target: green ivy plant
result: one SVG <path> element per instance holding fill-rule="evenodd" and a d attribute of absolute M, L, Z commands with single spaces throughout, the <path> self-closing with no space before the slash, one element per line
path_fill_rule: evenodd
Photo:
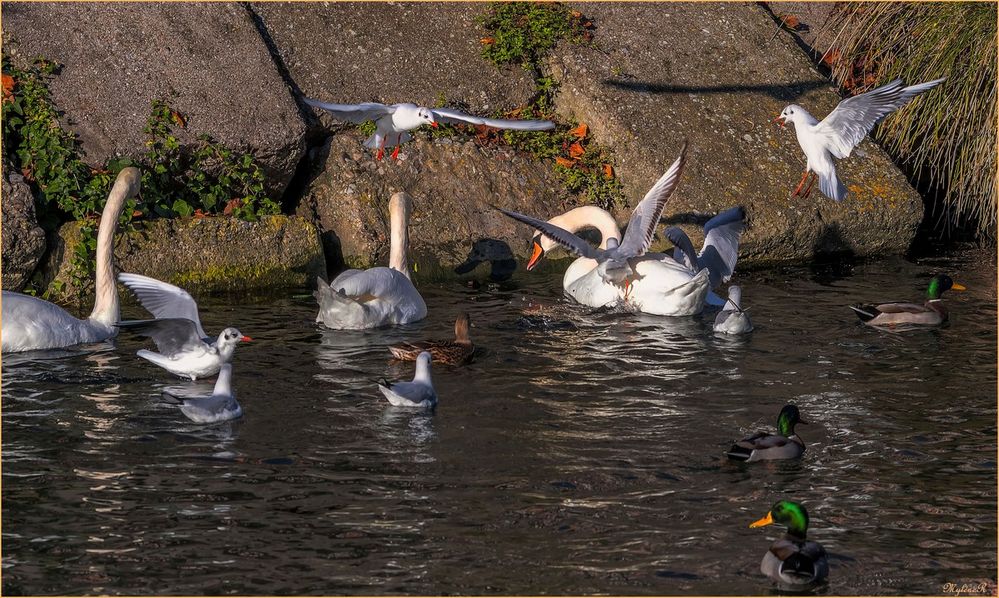
<path fill-rule="evenodd" d="M 72 286 L 79 287 L 89 280 L 93 271 L 98 219 L 118 172 L 126 166 L 137 165 L 143 171 L 141 202 L 130 200 L 122 211 L 119 225 L 129 230 L 135 217 L 179 217 L 227 214 L 245 220 L 256 220 L 263 215 L 280 213 L 280 205 L 268 197 L 264 189 L 265 175 L 252 155 L 227 148 L 205 135 L 199 136 L 194 144 L 183 147 L 174 134 L 174 128 L 187 126 L 184 117 L 162 101 L 153 101 L 151 114 L 144 131 L 148 137 L 145 153 L 137 162 L 127 158 L 110 160 L 97 169 L 82 161 L 78 138 L 59 126 L 58 114 L 48 91 L 48 81 L 58 73 L 58 64 L 41 58 L 26 68 L 15 67 L 4 54 L 2 60 L 3 83 L 2 130 L 6 154 L 15 168 L 21 172 L 35 193 L 40 223 L 48 230 L 55 230 L 63 221 L 80 221 L 80 241 L 72 249 Z M 58 294 L 62 290 L 53 284 L 49 290 Z"/>

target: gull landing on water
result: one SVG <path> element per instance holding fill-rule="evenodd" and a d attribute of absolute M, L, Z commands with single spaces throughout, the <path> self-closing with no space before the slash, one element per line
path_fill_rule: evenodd
<path fill-rule="evenodd" d="M 501 212 L 510 217 L 533 227 L 541 233 L 579 256 L 595 260 L 598 264 L 597 271 L 603 281 L 625 288 L 625 300 L 632 281 L 639 278 L 631 261 L 646 254 L 652 242 L 654 233 L 666 204 L 677 185 L 686 160 L 687 145 L 685 143 L 680 155 L 667 171 L 653 186 L 634 210 L 620 244 L 617 239 L 607 239 L 606 249 L 595 248 L 578 236 L 556 225 L 519 213 L 497 208 Z M 531 264 L 536 262 L 541 246 L 537 246 Z"/>
<path fill-rule="evenodd" d="M 391 157 L 397 160 L 400 145 L 412 139 L 408 132 L 424 125 L 429 125 L 436 128 L 439 123 L 481 125 L 501 129 L 532 131 L 542 131 L 554 129 L 554 123 L 546 120 L 526 120 L 481 118 L 446 108 L 428 108 L 409 103 L 388 105 L 372 102 L 357 104 L 335 104 L 304 98 L 306 104 L 329 111 L 335 118 L 357 124 L 370 120 L 376 123 L 376 132 L 366 140 L 364 145 L 373 149 L 377 148 L 377 160 L 383 159 L 385 147 L 395 147 Z"/>
<path fill-rule="evenodd" d="M 161 353 L 141 349 L 137 355 L 176 375 L 194 380 L 211 376 L 219 372 L 221 367 L 231 361 L 236 345 L 240 342 L 253 340 L 234 328 L 225 328 L 216 340 L 208 337 L 202 328 L 196 303 L 189 293 L 173 285 L 148 277 L 136 274 L 122 273 L 118 279 L 135 294 L 141 303 L 156 319 L 149 320 L 117 322 L 116 327 L 133 330 L 152 339 Z"/>
<path fill-rule="evenodd" d="M 898 79 L 871 91 L 844 100 L 820 123 L 800 105 L 789 104 L 773 122 L 781 121 L 782 128 L 789 122 L 793 122 L 798 141 L 807 158 L 806 169 L 792 195 L 806 197 L 810 194 L 814 179 L 818 177 L 821 193 L 837 201 L 842 201 L 847 196 L 847 189 L 837 177 L 833 158 L 846 158 L 871 130 L 877 122 L 905 105 L 917 95 L 933 88 L 946 80 L 943 78 L 907 87 Z M 807 187 L 802 191 L 810 172 L 812 177 Z"/>

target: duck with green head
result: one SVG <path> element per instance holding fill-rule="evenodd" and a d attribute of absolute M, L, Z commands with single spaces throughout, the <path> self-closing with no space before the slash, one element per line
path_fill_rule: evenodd
<path fill-rule="evenodd" d="M 948 320 L 948 313 L 942 302 L 942 294 L 948 290 L 962 291 L 967 289 L 962 285 L 954 282 L 949 276 L 941 274 L 931 279 L 927 292 L 927 300 L 922 304 L 906 303 L 859 304 L 854 306 L 850 306 L 864 323 L 870 326 L 891 328 L 906 327 L 939 326 Z"/>
<path fill-rule="evenodd" d="M 800 591 L 809 589 L 824 581 L 828 574 L 828 562 L 825 549 L 819 543 L 805 539 L 809 522 L 807 510 L 797 502 L 782 500 L 774 504 L 766 516 L 750 524 L 751 529 L 774 524 L 786 526 L 787 532 L 783 537 L 773 543 L 761 562 L 761 572 L 776 582 L 780 590 L 793 591 Z"/>
<path fill-rule="evenodd" d="M 800 457 L 805 452 L 805 446 L 801 438 L 796 434 L 794 429 L 796 424 L 808 424 L 801 417 L 797 406 L 790 404 L 783 407 L 779 414 L 777 422 L 778 434 L 773 434 L 762 432 L 747 436 L 733 445 L 725 455 L 734 460 L 750 462 L 764 460 L 792 459 Z"/>

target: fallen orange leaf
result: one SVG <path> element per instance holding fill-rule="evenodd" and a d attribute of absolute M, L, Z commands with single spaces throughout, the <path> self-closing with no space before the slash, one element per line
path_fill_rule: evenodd
<path fill-rule="evenodd" d="M 782 17 L 782 21 L 785 26 L 791 29 L 796 29 L 799 27 L 800 23 L 799 19 L 793 15 L 787 15 Z"/>
<path fill-rule="evenodd" d="M 560 156 L 555 158 L 557 164 L 566 168 L 571 168 L 574 166 L 574 162 L 570 160 Z"/>
<path fill-rule="evenodd" d="M 182 127 L 186 127 L 186 120 L 184 116 L 180 113 L 176 111 L 171 111 L 171 119 L 177 124 Z"/>
<path fill-rule="evenodd" d="M 603 169 L 605 178 L 610 179 L 614 179 L 614 170 L 611 164 L 603 164 Z"/>
<path fill-rule="evenodd" d="M 242 202 L 241 198 L 236 198 L 229 201 L 226 205 L 222 213 L 226 215 L 231 215 L 234 209 L 240 206 Z"/>
<path fill-rule="evenodd" d="M 570 131 L 570 134 L 580 139 L 584 138 L 588 133 L 588 126 L 584 123 L 580 123 L 578 126 Z"/>
<path fill-rule="evenodd" d="M 840 53 L 838 49 L 831 49 L 822 56 L 821 62 L 831 67 L 835 63 L 840 59 Z"/>
<path fill-rule="evenodd" d="M 569 153 L 570 157 L 578 159 L 580 157 L 586 152 L 582 145 L 578 142 L 575 142 L 569 146 Z"/>
<path fill-rule="evenodd" d="M 572 17 L 577 18 L 577 19 L 582 17 L 582 13 L 578 11 L 572 11 L 571 13 Z"/>
<path fill-rule="evenodd" d="M 495 43 L 495 39 L 491 37 L 485 37 L 480 39 L 480 43 L 484 45 L 490 45 L 494 43 Z"/>
<path fill-rule="evenodd" d="M 3 97 L 5 100 L 13 97 L 14 80 L 12 76 L 6 74 L 2 74 L 2 83 Z"/>
<path fill-rule="evenodd" d="M 132 218 L 137 218 L 142 216 L 144 214 L 139 210 L 134 210 L 132 214 Z"/>

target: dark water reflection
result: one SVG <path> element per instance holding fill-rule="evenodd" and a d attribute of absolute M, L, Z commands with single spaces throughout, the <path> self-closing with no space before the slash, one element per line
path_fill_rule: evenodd
<path fill-rule="evenodd" d="M 209 331 L 234 324 L 257 341 L 236 351 L 235 385 L 246 414 L 241 421 L 206 427 L 192 424 L 156 398 L 165 387 L 208 392 L 212 382 L 185 383 L 133 356 L 145 343 L 129 335 L 88 352 L 3 359 L 3 588 L 6 593 L 246 594 L 325 593 L 470 593 L 755 594 L 771 592 L 757 566 L 777 530 L 747 528 L 779 497 L 804 501 L 812 518 L 811 535 L 831 552 L 831 582 L 824 592 L 840 594 L 940 594 L 944 583 L 996 579 L 996 275 L 954 258 L 913 264 L 899 260 L 842 268 L 787 269 L 739 276 L 757 330 L 746 339 L 719 338 L 710 331 L 711 316 L 671 319 L 582 309 L 562 302 L 557 280 L 518 273 L 519 285 L 475 291 L 455 285 L 423 286 L 431 317 L 403 329 L 355 333 L 320 331 L 313 323 L 316 306 L 307 293 L 205 300 L 201 311 Z M 411 377 L 411 366 L 388 362 L 387 343 L 448 334 L 460 309 L 472 313 L 472 337 L 484 350 L 470 367 L 434 367 L 441 404 L 434 415 L 389 408 L 371 382 L 379 377 Z M 905 334 L 880 333 L 860 326 L 845 304 L 868 299 L 920 297 L 931 274 L 943 269 L 971 290 L 947 296 L 955 321 L 943 330 Z M 809 449 L 801 462 L 745 467 L 720 458 L 732 439 L 771 420 L 789 398 L 797 401 L 810 425 L 800 429 Z"/>

